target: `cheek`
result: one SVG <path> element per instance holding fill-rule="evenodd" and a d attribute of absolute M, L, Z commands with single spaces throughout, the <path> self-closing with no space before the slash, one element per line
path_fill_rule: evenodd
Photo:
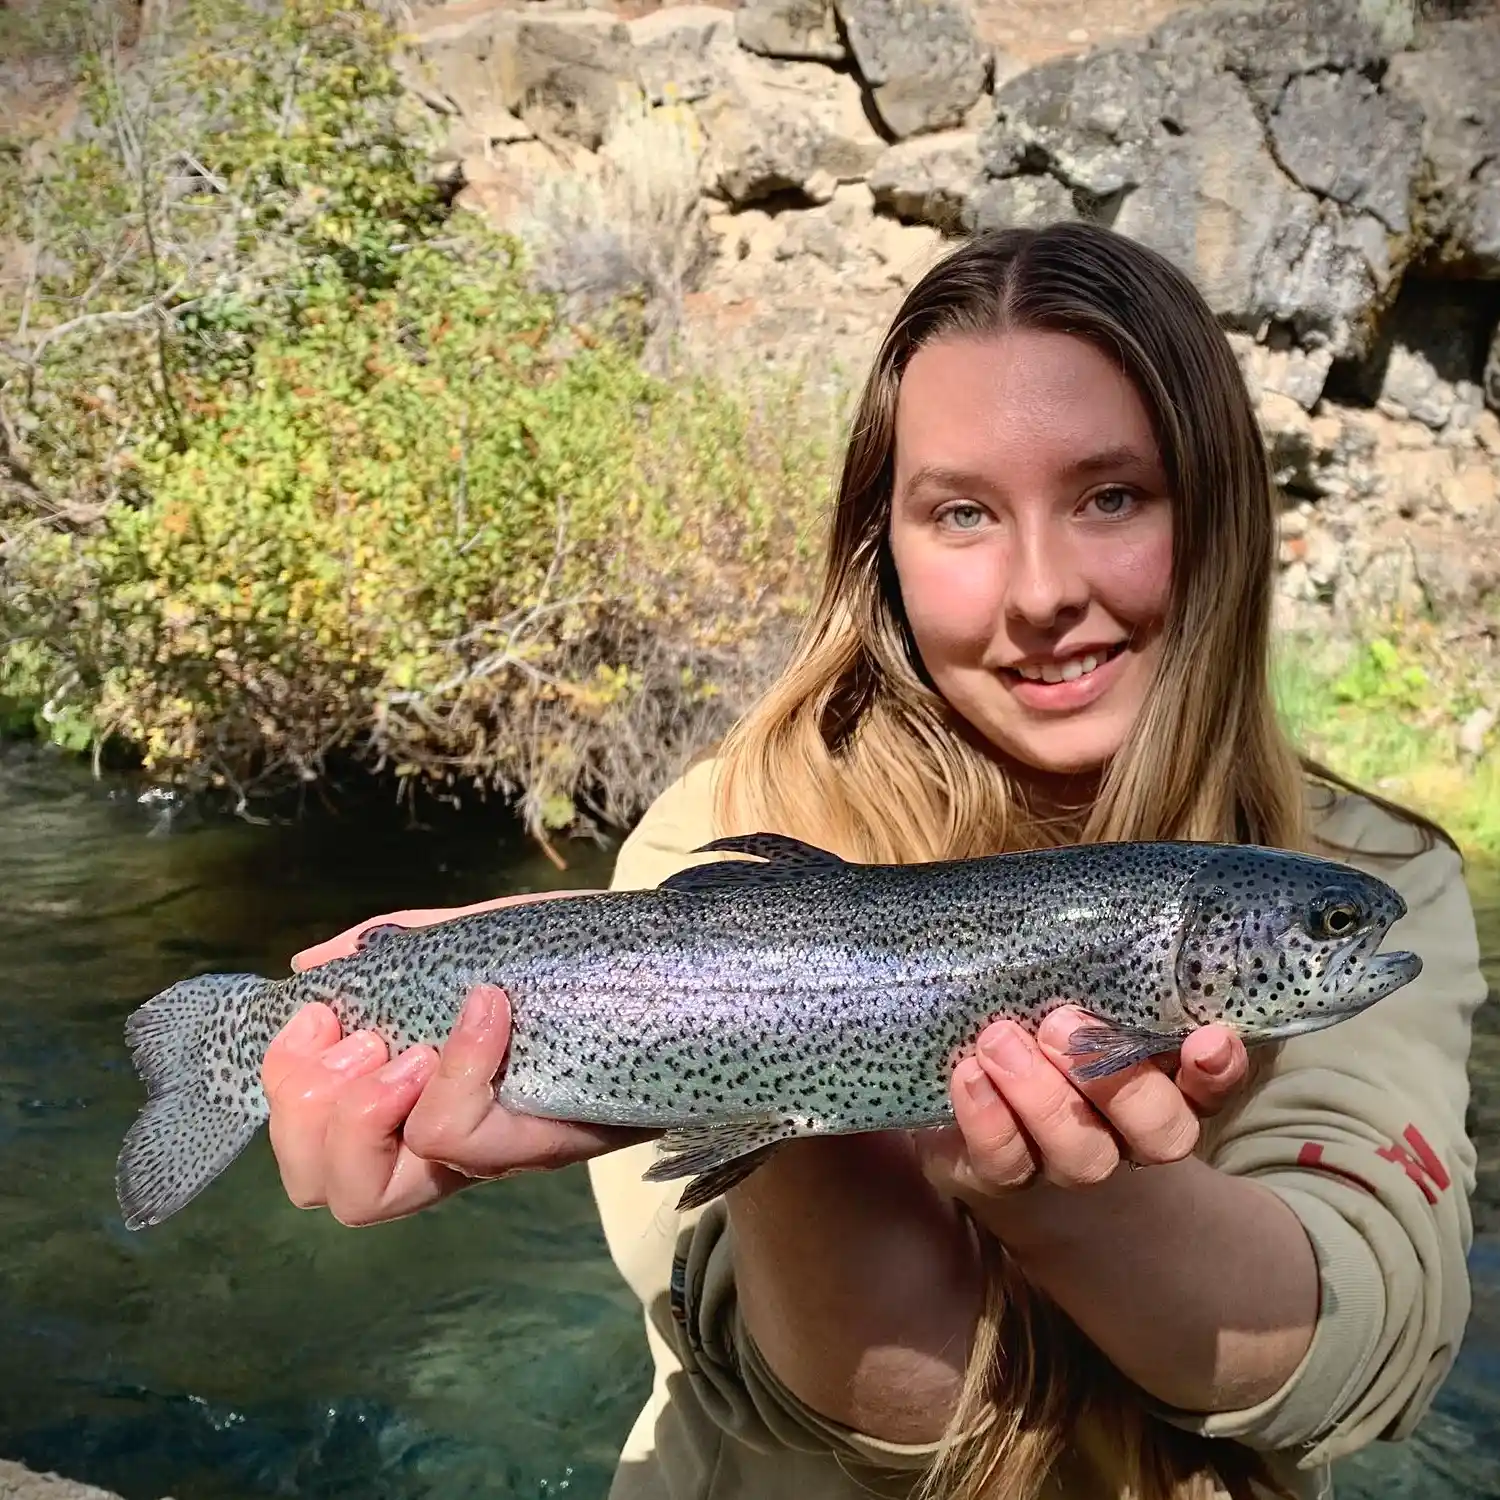
<path fill-rule="evenodd" d="M 993 634 L 1001 603 L 1002 577 L 999 560 L 989 548 L 974 546 L 959 548 L 927 545 L 893 538 L 893 553 L 906 614 L 929 670 L 940 666 L 942 659 L 967 650 L 986 648 Z"/>
<path fill-rule="evenodd" d="M 1158 526 L 1131 540 L 1128 545 L 1111 547 L 1099 557 L 1095 576 L 1099 579 L 1103 600 L 1113 613 L 1140 622 L 1165 617 L 1170 603 L 1172 568 L 1172 535 L 1169 524 Z"/>

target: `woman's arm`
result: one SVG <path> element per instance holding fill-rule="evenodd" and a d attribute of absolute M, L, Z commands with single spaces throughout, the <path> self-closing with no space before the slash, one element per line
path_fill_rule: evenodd
<path fill-rule="evenodd" d="M 1313 1250 L 1298 1218 L 1281 1199 L 1252 1180 L 1227 1176 L 1196 1158 L 1138 1173 L 1120 1172 L 1095 1190 L 1071 1194 L 1043 1185 L 1032 1195 L 992 1199 L 977 1212 L 981 1222 L 1006 1244 L 1028 1279 L 1050 1296 L 1120 1371 L 1157 1401 L 1184 1411 L 1217 1412 L 1249 1408 L 1272 1396 L 1295 1373 L 1309 1346 L 1319 1311 L 1319 1277 Z"/>
<path fill-rule="evenodd" d="M 738 1302 L 745 1325 L 766 1363 L 793 1395 L 833 1422 L 897 1443 L 927 1443 L 939 1438 L 958 1396 L 984 1291 L 975 1237 L 952 1199 L 944 1197 L 925 1179 L 909 1136 L 894 1133 L 791 1142 L 727 1195 Z"/>

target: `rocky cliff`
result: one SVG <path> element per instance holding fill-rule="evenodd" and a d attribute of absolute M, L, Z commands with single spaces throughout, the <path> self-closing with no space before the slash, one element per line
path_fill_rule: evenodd
<path fill-rule="evenodd" d="M 1288 502 L 1283 553 L 1287 609 L 1350 615 L 1430 607 L 1453 619 L 1487 609 L 1500 589 L 1500 16 L 1488 3 L 1413 7 L 1374 0 L 1223 0 L 1203 6 L 1156 6 L 1154 29 L 1094 46 L 1080 38 L 1032 65 L 994 41 L 996 12 L 955 0 L 748 0 L 739 10 L 688 4 L 630 17 L 574 0 L 467 0 L 415 13 L 409 78 L 443 135 L 436 155 L 460 203 L 546 236 L 561 180 L 677 173 L 675 208 L 654 233 L 703 245 L 678 266 L 691 346 L 858 366 L 903 288 L 951 235 L 982 226 L 1087 215 L 1164 251 L 1192 272 L 1235 342 L 1254 388 Z M 622 211 L 577 212 L 563 229 L 550 224 L 560 286 L 650 280 Z M 672 154 L 628 148 L 641 123 L 671 114 L 687 147 Z"/>

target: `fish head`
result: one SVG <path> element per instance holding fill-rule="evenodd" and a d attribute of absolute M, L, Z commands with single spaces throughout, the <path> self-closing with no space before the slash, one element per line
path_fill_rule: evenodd
<path fill-rule="evenodd" d="M 1215 847 L 1190 883 L 1176 961 L 1178 1002 L 1195 1024 L 1228 1024 L 1248 1041 L 1276 1040 L 1329 1027 L 1365 1009 L 1414 979 L 1423 967 L 1420 957 L 1409 952 L 1378 952 L 1391 926 L 1406 914 L 1406 903 L 1397 891 L 1378 878 L 1330 860 L 1255 847 Z"/>

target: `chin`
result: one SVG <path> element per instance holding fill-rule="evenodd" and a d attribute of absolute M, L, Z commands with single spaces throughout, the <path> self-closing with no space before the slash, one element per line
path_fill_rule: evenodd
<path fill-rule="evenodd" d="M 1028 772 L 1057 777 L 1087 776 L 1099 773 L 1117 754 L 1125 738 L 1123 729 L 1109 722 L 1083 728 L 1080 724 L 1060 724 L 1051 732 L 1007 733 L 991 730 L 984 735 L 999 753 Z"/>

